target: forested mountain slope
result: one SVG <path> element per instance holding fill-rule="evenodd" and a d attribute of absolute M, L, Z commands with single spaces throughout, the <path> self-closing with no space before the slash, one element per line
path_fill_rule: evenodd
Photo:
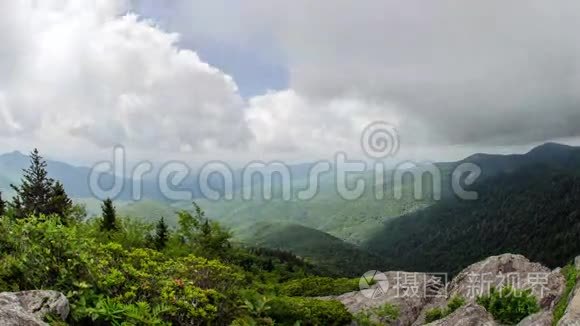
<path fill-rule="evenodd" d="M 490 178 L 473 188 L 479 193 L 479 200 L 467 201 L 451 198 L 438 203 L 426 209 L 386 222 L 381 231 L 364 244 L 367 248 L 384 256 L 392 258 L 393 268 L 423 271 L 455 272 L 481 258 L 504 252 L 519 253 L 553 267 L 563 265 L 580 251 L 580 179 L 574 171 L 558 169 L 544 165 L 531 165 L 511 173 L 503 173 Z"/>
<path fill-rule="evenodd" d="M 369 270 L 382 270 L 388 266 L 388 259 L 370 253 L 363 249 L 321 231 L 294 224 L 271 224 L 261 223 L 252 228 L 253 232 L 246 232 L 245 242 L 255 246 L 269 248 L 291 252 L 322 268 L 327 272 L 331 274 L 357 277 Z"/>

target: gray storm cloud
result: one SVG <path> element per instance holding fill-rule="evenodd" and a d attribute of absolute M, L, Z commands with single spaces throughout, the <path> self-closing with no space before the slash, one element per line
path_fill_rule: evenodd
<path fill-rule="evenodd" d="M 488 1 L 433 0 L 428 2 L 416 0 L 316 1 L 247 0 L 242 7 L 225 0 L 156 2 L 151 0 L 120 1 L 100 0 L 101 8 L 65 0 L 46 0 L 60 9 L 27 10 L 11 2 L 0 3 L 0 72 L 0 133 L 17 138 L 25 134 L 39 142 L 74 137 L 83 149 L 87 142 L 100 147 L 120 143 L 153 151 L 160 148 L 169 151 L 206 149 L 232 151 L 230 155 L 293 152 L 301 158 L 324 151 L 355 148 L 363 126 L 374 120 L 389 121 L 400 130 L 402 144 L 420 146 L 469 145 L 496 146 L 525 144 L 557 138 L 580 136 L 580 43 L 577 35 L 580 19 L 580 2 L 570 0 L 542 1 L 538 0 Z M 269 92 L 248 99 L 240 97 L 235 79 L 211 65 L 211 57 L 201 59 L 187 44 L 212 41 L 274 56 L 282 53 L 290 77 L 288 89 Z M 140 19 L 126 11 L 147 15 Z"/>
<path fill-rule="evenodd" d="M 396 103 L 402 120 L 408 122 L 407 131 L 413 135 L 412 125 L 427 128 L 427 137 L 443 143 L 458 144 L 475 143 L 498 144 L 526 143 L 554 138 L 580 135 L 580 44 L 577 33 L 580 23 L 580 4 L 576 1 L 446 1 L 317 1 L 295 1 L 289 2 L 253 1 L 246 14 L 253 19 L 263 15 L 272 19 L 263 22 L 273 31 L 291 59 L 292 88 L 305 96 L 319 98 L 335 98 L 352 94 L 378 102 Z M 275 13 L 266 8 L 277 8 Z"/>
<path fill-rule="evenodd" d="M 370 107 L 369 115 L 375 116 L 376 106 L 385 106 L 385 119 L 397 115 L 399 126 L 407 141 L 422 144 L 470 144 L 501 145 L 522 144 L 562 137 L 580 137 L 580 43 L 576 32 L 580 26 L 580 2 L 569 0 L 543 1 L 539 0 L 485 1 L 438 0 L 428 2 L 415 0 L 323 1 L 250 0 L 224 15 L 228 1 L 214 1 L 209 7 L 201 1 L 178 1 L 165 8 L 171 18 L 171 26 L 195 39 L 215 39 L 225 43 L 253 45 L 248 41 L 252 35 L 266 35 L 275 43 L 262 45 L 268 49 L 275 48 L 286 54 L 290 76 L 290 88 L 307 103 L 319 103 L 362 98 L 361 105 Z M 317 105 L 315 115 L 329 115 L 329 121 L 335 119 L 332 112 L 324 112 L 330 105 Z M 200 16 L 228 18 L 209 21 Z M 199 21 L 204 21 L 205 29 L 196 28 Z"/>

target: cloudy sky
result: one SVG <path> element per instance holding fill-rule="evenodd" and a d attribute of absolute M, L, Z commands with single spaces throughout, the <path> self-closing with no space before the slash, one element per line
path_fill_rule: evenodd
<path fill-rule="evenodd" d="M 399 130 L 402 155 L 417 155 L 434 160 L 475 150 L 497 151 L 524 150 L 540 142 L 554 139 L 577 144 L 580 131 L 580 2 L 573 0 L 494 0 L 480 1 L 448 0 L 287 1 L 269 0 L 216 0 L 208 1 L 186 0 L 86 0 L 0 1 L 0 152 L 38 147 L 49 156 L 80 162 L 95 160 L 111 153 L 113 145 L 122 144 L 133 158 L 145 158 L 157 161 L 180 158 L 241 160 L 283 158 L 298 160 L 318 159 L 339 151 L 357 151 L 362 130 L 372 121 L 387 121 Z"/>

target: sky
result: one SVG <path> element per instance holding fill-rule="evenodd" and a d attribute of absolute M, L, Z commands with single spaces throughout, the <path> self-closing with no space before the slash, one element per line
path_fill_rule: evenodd
<path fill-rule="evenodd" d="M 0 152 L 38 148 L 47 156 L 75 162 L 91 162 L 109 157 L 114 146 L 122 145 L 132 159 L 205 161 L 217 159 L 235 162 L 276 159 L 306 161 L 330 157 L 339 151 L 362 155 L 360 141 L 364 128 L 375 121 L 387 122 L 397 130 L 400 143 L 399 156 L 434 161 L 466 156 L 475 151 L 500 152 L 522 152 L 537 144 L 552 140 L 580 145 L 580 44 L 577 34 L 580 23 L 580 2 L 573 0 L 490 0 L 486 1 L 430 0 L 305 1 L 253 0 L 242 1 L 152 0 L 22 0 L 0 2 Z"/>

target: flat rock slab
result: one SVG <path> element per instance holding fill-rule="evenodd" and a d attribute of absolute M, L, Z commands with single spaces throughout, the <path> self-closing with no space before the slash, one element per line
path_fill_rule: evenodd
<path fill-rule="evenodd" d="M 13 292 L 6 292 L 0 293 L 0 325 L 6 326 L 19 325 L 33 326 L 40 325 L 47 325 L 42 319 L 48 314 L 52 314 L 58 316 L 64 320 L 66 319 L 70 311 L 70 307 L 67 299 L 62 293 L 54 291 L 36 290 L 31 291 Z"/>
<path fill-rule="evenodd" d="M 469 304 L 460 308 L 453 313 L 446 317 L 440 320 L 428 324 L 426 325 L 433 326 L 496 326 L 498 325 L 494 320 L 492 316 L 482 307 L 476 304 Z"/>
<path fill-rule="evenodd" d="M 449 296 L 459 295 L 472 303 L 476 301 L 477 296 L 488 294 L 491 287 L 500 288 L 504 286 L 510 286 L 516 289 L 530 289 L 537 299 L 543 310 L 551 310 L 557 301 L 563 294 L 565 287 L 565 279 L 559 269 L 553 271 L 546 267 L 538 263 L 531 262 L 525 257 L 521 255 L 511 254 L 505 254 L 497 256 L 492 256 L 484 260 L 469 266 L 457 275 L 449 285 Z"/>
<path fill-rule="evenodd" d="M 580 326 L 580 283 L 578 283 L 575 288 L 569 300 L 567 308 L 564 315 L 560 321 L 558 322 L 558 326 Z"/>
<path fill-rule="evenodd" d="M 399 312 L 399 319 L 392 324 L 401 325 L 412 325 L 422 312 L 424 306 L 433 301 L 435 298 L 437 284 L 441 283 L 440 279 L 424 273 L 415 273 L 396 271 L 391 271 L 383 273 L 379 273 L 375 284 L 369 284 L 367 288 L 362 284 L 361 291 L 350 292 L 334 297 L 326 297 L 340 301 L 353 314 L 364 311 L 372 311 L 373 308 L 378 308 L 388 304 L 392 305 L 398 308 Z"/>

